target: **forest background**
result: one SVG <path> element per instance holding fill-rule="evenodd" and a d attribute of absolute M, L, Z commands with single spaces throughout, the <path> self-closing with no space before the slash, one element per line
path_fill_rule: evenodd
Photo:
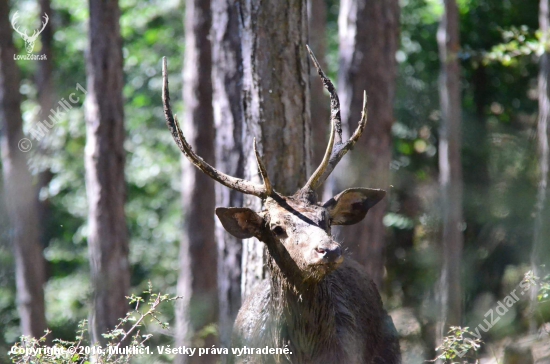
<path fill-rule="evenodd" d="M 535 281 L 527 296 L 514 304 L 495 326 L 482 331 L 482 345 L 472 358 L 501 359 L 506 352 L 532 355 L 537 363 L 549 363 L 550 203 L 548 198 L 549 124 L 548 0 L 404 0 L 398 1 L 334 0 L 272 4 L 273 19 L 253 7 L 223 0 L 113 1 L 40 0 L 0 1 L 0 113 L 2 145 L 0 204 L 0 362 L 9 362 L 8 352 L 22 334 L 38 337 L 49 327 L 49 339 L 74 340 L 80 322 L 91 317 L 90 336 L 98 342 L 130 308 L 124 296 L 154 287 L 154 292 L 184 296 L 174 304 L 166 303 L 158 317 L 171 328 L 147 325 L 151 344 L 228 345 L 230 326 L 242 298 L 263 275 L 261 256 L 253 242 L 241 242 L 226 235 L 214 218 L 214 207 L 253 203 L 202 178 L 178 151 L 164 122 L 161 99 L 161 57 L 168 57 L 173 109 L 183 116 L 184 131 L 200 156 L 230 174 L 259 178 L 249 162 L 252 136 L 259 137 L 271 174 L 280 174 L 281 191 L 289 193 L 321 159 L 328 135 L 330 102 L 308 58 L 304 44 L 309 44 L 340 92 L 345 133 L 353 130 L 359 117 L 363 88 L 369 96 L 369 119 L 362 144 L 358 145 L 319 194 L 327 198 L 350 186 L 388 189 L 387 201 L 374 208 L 360 226 L 335 231 L 352 256 L 363 264 L 374 279 L 402 337 L 404 364 L 433 359 L 450 325 L 478 328 L 490 311 L 527 277 Z M 307 152 L 295 171 L 269 155 L 284 127 L 263 128 L 269 117 L 255 115 L 243 100 L 259 83 L 250 42 L 273 28 L 282 29 L 295 20 L 306 22 L 293 42 L 302 48 L 293 55 L 271 51 L 269 63 L 307 65 L 286 76 L 302 82 L 299 97 L 311 111 L 300 117 L 307 135 L 291 137 L 285 146 L 306 140 Z M 49 18 L 31 53 L 15 29 L 40 29 L 46 13 Z M 37 128 L 64 99 L 71 107 L 56 114 L 53 127 Z M 28 53 L 47 55 L 47 60 L 25 61 L 10 58 Z M 184 360 L 170 355 L 155 355 L 157 362 Z M 275 95 L 287 80 L 273 80 Z M 277 15 L 295 12 L 279 23 Z M 24 136 L 31 144 L 19 143 Z"/>

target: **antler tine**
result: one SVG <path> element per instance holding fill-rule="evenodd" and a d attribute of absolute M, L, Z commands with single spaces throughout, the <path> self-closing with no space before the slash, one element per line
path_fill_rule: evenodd
<path fill-rule="evenodd" d="M 326 180 L 331 173 L 339 162 L 348 151 L 351 150 L 364 131 L 367 121 L 367 96 L 364 90 L 363 107 L 360 120 L 356 129 L 353 134 L 347 142 L 335 145 L 334 150 L 332 154 L 328 165 L 324 172 L 323 176 L 320 179 L 321 183 Z"/>
<path fill-rule="evenodd" d="M 331 100 L 331 131 L 328 145 L 321 163 L 310 178 L 304 187 L 306 189 L 315 190 L 324 180 L 321 179 L 329 165 L 330 158 L 336 141 L 337 145 L 341 143 L 341 135 L 342 131 L 341 127 L 340 106 L 339 99 L 333 84 L 323 71 L 319 63 L 314 54 L 308 45 L 306 45 L 308 52 L 317 71 L 322 80 L 324 86 L 329 92 Z"/>
<path fill-rule="evenodd" d="M 323 160 L 320 165 L 303 188 L 306 189 L 315 190 L 325 181 L 345 154 L 352 148 L 361 135 L 365 127 L 367 120 L 367 101 L 366 92 L 364 92 L 364 97 L 362 115 L 357 128 L 349 140 L 344 143 L 342 141 L 342 132 L 340 110 L 340 104 L 338 96 L 332 83 L 325 74 L 315 56 L 309 46 L 306 46 L 312 60 L 323 82 L 324 86 L 330 94 L 331 102 L 331 135 L 329 139 L 329 144 L 325 153 Z"/>
<path fill-rule="evenodd" d="M 256 137 L 255 139 L 254 137 L 254 143 L 253 143 L 255 155 L 257 160 L 258 167 L 263 180 L 267 196 L 271 196 L 273 194 L 273 190 L 272 185 L 269 179 L 267 171 L 257 149 Z"/>
<path fill-rule="evenodd" d="M 163 100 L 164 112 L 168 127 L 175 141 L 179 148 L 188 159 L 194 165 L 204 173 L 225 186 L 246 194 L 248 194 L 263 198 L 267 197 L 268 183 L 265 187 L 245 180 L 227 175 L 217 170 L 206 162 L 192 150 L 192 148 L 188 143 L 183 135 L 176 117 L 172 113 L 170 105 L 170 99 L 168 85 L 166 57 L 163 57 L 162 73 L 163 81 L 162 98 Z M 264 181 L 270 182 L 262 174 Z"/>
<path fill-rule="evenodd" d="M 359 138 L 362 134 L 367 122 L 368 113 L 367 104 L 367 95 L 365 90 L 364 89 L 363 98 L 363 103 L 362 107 L 361 118 L 355 131 L 348 142 L 348 143 L 352 143 L 351 144 L 348 150 L 352 148 L 355 143 Z"/>
<path fill-rule="evenodd" d="M 330 160 L 331 155 L 333 150 L 335 137 L 335 124 L 334 119 L 331 119 L 331 131 L 327 148 L 324 155 L 323 159 L 318 167 L 308 181 L 304 187 L 304 189 L 314 190 L 322 183 L 321 178 L 328 167 Z"/>

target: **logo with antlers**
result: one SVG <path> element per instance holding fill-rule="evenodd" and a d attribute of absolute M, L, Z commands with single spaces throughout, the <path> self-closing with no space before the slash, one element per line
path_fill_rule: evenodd
<path fill-rule="evenodd" d="M 42 28 L 39 30 L 34 30 L 32 36 L 28 36 L 26 31 L 22 32 L 19 29 L 17 22 L 19 15 L 16 11 L 14 15 L 13 15 L 11 23 L 14 30 L 19 34 L 20 34 L 24 41 L 26 50 L 29 54 L 33 52 L 35 42 L 39 36 L 45 28 L 48 23 L 49 19 L 48 15 L 45 12 L 43 17 L 44 21 L 42 23 Z"/>

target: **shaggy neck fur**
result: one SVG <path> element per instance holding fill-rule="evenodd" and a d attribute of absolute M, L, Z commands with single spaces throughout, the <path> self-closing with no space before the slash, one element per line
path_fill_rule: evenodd
<path fill-rule="evenodd" d="M 330 299 L 331 291 L 328 280 L 309 277 L 305 278 L 294 263 L 295 267 L 277 264 L 283 260 L 277 252 L 275 256 L 268 254 L 268 267 L 270 271 L 270 281 L 271 289 L 269 309 L 272 322 L 272 337 L 280 348 L 287 344 L 293 353 L 292 357 L 298 362 L 307 362 L 320 352 L 334 345 L 336 338 L 335 310 Z"/>

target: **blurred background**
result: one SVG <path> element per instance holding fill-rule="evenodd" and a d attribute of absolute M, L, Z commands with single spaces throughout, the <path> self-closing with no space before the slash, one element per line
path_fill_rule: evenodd
<path fill-rule="evenodd" d="M 360 224 L 334 231 L 353 258 L 363 264 L 376 283 L 402 338 L 403 363 L 420 363 L 434 358 L 450 325 L 480 329 L 482 347 L 469 353 L 471 363 L 550 363 L 550 308 L 549 299 L 550 227 L 548 121 L 550 117 L 548 39 L 548 0 L 341 0 L 280 1 L 257 7 L 256 2 L 189 0 L 148 1 L 0 0 L 0 113 L 2 146 L 0 204 L 0 362 L 9 362 L 8 351 L 22 334 L 40 337 L 48 327 L 51 339 L 74 340 L 80 320 L 90 319 L 91 341 L 99 341 L 130 309 L 125 296 L 146 290 L 150 281 L 155 292 L 184 296 L 174 304 L 166 303 L 159 314 L 170 329 L 147 325 L 151 345 L 228 346 L 231 324 L 243 298 L 264 275 L 262 251 L 254 241 L 240 241 L 226 234 L 214 217 L 214 206 L 258 206 L 259 202 L 216 185 L 184 160 L 166 127 L 161 104 L 161 57 L 167 56 L 173 110 L 181 116 L 184 133 L 199 155 L 222 171 L 240 177 L 258 179 L 251 150 L 252 137 L 257 137 L 277 191 L 292 195 L 320 162 L 329 136 L 330 101 L 307 55 L 305 44 L 309 44 L 340 94 L 344 138 L 352 133 L 360 117 L 363 89 L 369 97 L 369 120 L 362 138 L 318 193 L 322 202 L 348 187 L 384 188 L 389 194 Z M 519 286 L 529 271 L 532 284 L 492 326 L 487 315 Z M 144 362 L 184 362 L 185 358 L 157 354 Z M 28 54 L 47 55 L 45 60 L 15 60 Z M 41 30 L 31 51 L 26 48 L 34 30 Z M 196 362 L 217 362 L 225 358 L 213 355 Z"/>

